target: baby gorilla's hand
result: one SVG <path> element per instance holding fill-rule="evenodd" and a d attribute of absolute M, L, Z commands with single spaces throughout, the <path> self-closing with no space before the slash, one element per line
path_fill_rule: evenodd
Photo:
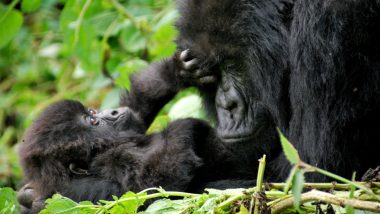
<path fill-rule="evenodd" d="M 189 49 L 186 50 L 181 52 L 177 55 L 180 66 L 180 69 L 179 74 L 181 78 L 186 83 L 191 85 L 200 86 L 209 84 L 214 83 L 217 81 L 217 77 L 214 72 L 210 70 L 208 66 L 202 66 L 199 59 L 196 58 L 192 56 Z"/>
<path fill-rule="evenodd" d="M 17 195 L 17 199 L 20 204 L 20 213 L 23 214 L 31 214 L 38 213 L 38 211 L 42 210 L 44 206 L 44 200 L 39 198 L 36 194 L 36 193 L 33 187 L 28 183 L 22 187 L 18 192 Z"/>

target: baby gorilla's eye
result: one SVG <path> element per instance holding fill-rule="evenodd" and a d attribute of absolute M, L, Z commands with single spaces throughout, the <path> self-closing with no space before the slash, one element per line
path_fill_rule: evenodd
<path fill-rule="evenodd" d="M 95 126 L 98 125 L 99 125 L 99 121 L 94 117 L 91 117 L 90 120 L 91 125 Z"/>
<path fill-rule="evenodd" d="M 94 109 L 89 108 L 88 110 L 89 114 L 94 115 L 98 112 Z"/>

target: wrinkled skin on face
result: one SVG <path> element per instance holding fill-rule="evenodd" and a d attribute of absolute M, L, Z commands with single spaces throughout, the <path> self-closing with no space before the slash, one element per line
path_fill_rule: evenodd
<path fill-rule="evenodd" d="M 95 112 L 89 115 L 82 117 L 82 123 L 86 124 L 90 124 L 94 129 L 98 129 L 100 134 L 105 131 L 110 131 L 115 132 L 116 135 L 125 134 L 132 136 L 138 134 L 144 134 L 145 130 L 145 127 L 142 121 L 136 113 L 131 109 L 127 107 L 122 107 L 115 109 L 106 109 L 100 112 Z"/>
<path fill-rule="evenodd" d="M 217 133 L 221 140 L 227 142 L 238 142 L 251 141 L 261 134 L 260 131 L 267 129 L 270 124 L 268 124 L 268 119 L 270 116 L 268 109 L 259 99 L 259 95 L 255 93 L 254 84 L 248 79 L 244 73 L 246 69 L 241 65 L 237 65 L 231 61 L 227 61 L 220 66 L 222 75 L 217 89 L 215 101 L 218 122 Z"/>

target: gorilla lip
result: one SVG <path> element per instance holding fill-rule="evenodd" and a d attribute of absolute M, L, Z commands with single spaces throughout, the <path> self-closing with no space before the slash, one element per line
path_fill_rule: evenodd
<path fill-rule="evenodd" d="M 264 127 L 261 127 L 256 130 L 257 131 L 249 132 L 247 131 L 238 133 L 230 134 L 221 134 L 224 132 L 218 132 L 218 135 L 221 140 L 227 143 L 234 143 L 238 142 L 251 140 L 257 136 L 263 129 L 264 131 Z"/>
<path fill-rule="evenodd" d="M 256 135 L 256 133 L 240 133 L 238 134 L 230 135 L 226 134 L 222 135 L 223 134 L 218 134 L 219 138 L 223 141 L 229 143 L 233 143 L 243 141 L 247 141 L 253 139 Z"/>

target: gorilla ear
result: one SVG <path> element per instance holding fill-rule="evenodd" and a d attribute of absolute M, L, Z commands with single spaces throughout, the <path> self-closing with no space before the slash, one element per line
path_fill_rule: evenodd
<path fill-rule="evenodd" d="M 126 88 L 125 90 L 120 96 L 120 100 L 119 104 L 121 107 L 128 106 L 128 102 L 130 94 L 128 90 Z"/>

